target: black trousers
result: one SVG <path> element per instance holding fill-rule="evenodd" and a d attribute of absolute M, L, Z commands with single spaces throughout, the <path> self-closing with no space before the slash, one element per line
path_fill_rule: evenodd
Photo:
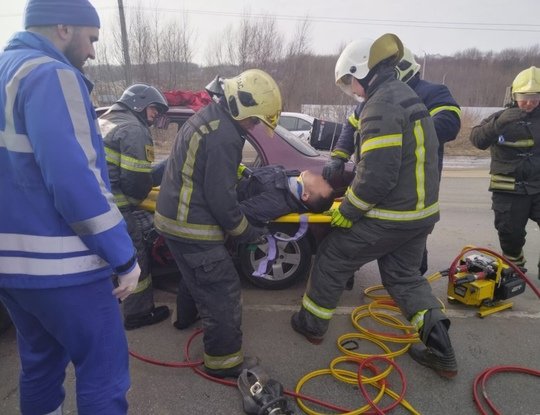
<path fill-rule="evenodd" d="M 540 194 L 530 195 L 499 192 L 493 192 L 492 197 L 492 207 L 495 217 L 494 224 L 498 234 L 501 249 L 503 254 L 514 262 L 517 266 L 524 266 L 526 261 L 522 251 L 526 241 L 526 226 L 529 219 L 534 220 L 540 227 Z"/>
<path fill-rule="evenodd" d="M 432 292 L 429 282 L 421 276 L 419 270 L 428 237 L 434 226 L 423 227 L 415 229 L 389 229 L 369 219 L 362 219 L 354 224 L 351 229 L 334 229 L 323 241 L 316 256 L 312 273 L 309 280 L 306 294 L 309 300 L 304 299 L 302 313 L 310 330 L 321 335 L 325 333 L 329 324 L 328 314 L 324 319 L 324 310 L 331 311 L 336 308 L 347 281 L 351 275 L 363 265 L 377 259 L 383 285 L 408 319 L 419 311 L 442 307 Z M 319 317 L 315 315 L 318 309 L 323 310 Z"/>
<path fill-rule="evenodd" d="M 242 361 L 242 337 L 241 324 L 242 320 L 241 289 L 240 277 L 227 250 L 224 245 L 200 244 L 196 245 L 183 243 L 166 237 L 166 241 L 176 262 L 181 274 L 179 286 L 179 301 L 189 302 L 181 307 L 192 308 L 192 301 L 196 306 L 202 321 L 204 332 L 203 340 L 205 353 L 205 364 L 208 357 L 212 360 L 214 368 L 219 368 L 222 357 L 223 367 L 230 366 L 229 361 Z"/>

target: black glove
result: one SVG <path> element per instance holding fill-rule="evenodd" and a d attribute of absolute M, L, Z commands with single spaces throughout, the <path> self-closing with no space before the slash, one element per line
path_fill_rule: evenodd
<path fill-rule="evenodd" d="M 267 241 L 265 235 L 269 233 L 268 229 L 254 226 L 249 224 L 245 231 L 241 234 L 236 237 L 235 240 L 238 244 L 252 244 L 256 245 L 265 243 Z"/>
<path fill-rule="evenodd" d="M 334 180 L 338 177 L 342 176 L 343 172 L 344 172 L 345 160 L 341 158 L 337 157 L 332 157 L 330 161 L 327 162 L 323 169 L 322 174 L 323 178 L 328 181 Z"/>
<path fill-rule="evenodd" d="M 526 112 L 517 107 L 513 107 L 507 109 L 503 111 L 495 121 L 495 127 L 499 135 L 505 127 L 509 124 L 523 120 L 527 114 Z"/>

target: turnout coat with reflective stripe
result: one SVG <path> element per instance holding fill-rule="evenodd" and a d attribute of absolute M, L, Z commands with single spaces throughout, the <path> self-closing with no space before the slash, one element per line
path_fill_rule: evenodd
<path fill-rule="evenodd" d="M 152 188 L 152 162 L 154 158 L 154 149 L 152 137 L 148 128 L 138 116 L 120 104 L 114 104 L 110 111 L 100 117 L 99 122 L 103 136 L 111 186 L 116 203 L 120 208 L 138 204 L 147 197 Z"/>
<path fill-rule="evenodd" d="M 38 288 L 76 285 L 111 276 L 113 266 L 120 272 L 129 271 L 133 265 L 134 250 L 121 215 L 114 203 L 110 192 L 104 150 L 94 111 L 89 98 L 89 91 L 92 85 L 45 37 L 28 32 L 20 32 L 13 37 L 0 57 L 0 209 L 0 287 Z"/>
<path fill-rule="evenodd" d="M 416 94 L 420 97 L 433 119 L 439 145 L 439 172 L 442 168 L 442 160 L 444 152 L 444 143 L 454 140 L 458 135 L 461 125 L 461 109 L 445 85 L 434 83 L 420 79 L 420 74 L 417 74 L 406 83 L 416 92 Z M 359 103 L 345 124 L 333 150 L 331 154 L 333 156 L 349 159 L 358 148 L 353 137 L 354 132 L 358 129 L 360 120 L 360 114 L 365 103 Z M 359 158 L 358 154 L 355 154 L 357 159 Z"/>
<path fill-rule="evenodd" d="M 360 137 L 360 160 L 357 165 L 356 175 L 342 202 L 340 209 L 343 214 L 354 221 L 364 217 L 384 223 L 388 227 L 409 228 L 432 225 L 439 219 L 438 193 L 439 186 L 438 161 L 437 151 L 438 147 L 433 121 L 421 100 L 409 86 L 394 78 L 393 70 L 381 71 L 367 91 L 368 96 L 361 114 Z"/>
<path fill-rule="evenodd" d="M 540 107 L 536 107 L 523 121 L 508 124 L 499 135 L 495 126 L 495 122 L 504 110 L 494 113 L 472 129 L 470 139 L 473 145 L 480 149 L 490 148 L 491 156 L 491 163 L 490 168 L 491 180 L 489 190 L 526 194 L 540 194 Z"/>
<path fill-rule="evenodd" d="M 238 180 L 237 172 L 242 156 L 242 150 L 245 140 L 236 128 L 231 118 L 219 104 L 212 103 L 191 117 L 181 128 L 177 136 L 163 176 L 154 219 L 156 228 L 166 236 L 186 242 L 211 243 L 223 243 L 225 235 L 239 236 L 248 229 L 248 221 L 241 211 L 237 200 L 236 185 Z"/>

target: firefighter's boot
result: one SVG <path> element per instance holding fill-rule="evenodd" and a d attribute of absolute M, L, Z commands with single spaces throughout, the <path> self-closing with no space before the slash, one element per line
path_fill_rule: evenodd
<path fill-rule="evenodd" d="M 450 321 L 446 318 L 440 318 L 444 316 L 440 310 L 435 309 L 428 310 L 424 316 L 424 325 L 420 331 L 420 336 L 424 345 L 413 345 L 409 350 L 409 354 L 414 360 L 423 365 L 432 369 L 443 378 L 452 378 L 457 375 L 457 364 L 454 351 L 448 333 L 448 329 L 450 325 Z"/>
<path fill-rule="evenodd" d="M 170 309 L 166 306 L 154 306 L 149 312 L 145 313 L 136 314 L 125 317 L 124 326 L 126 330 L 131 330 L 139 328 L 145 326 L 156 324 L 168 318 L 170 314 Z"/>
<path fill-rule="evenodd" d="M 249 357 L 245 356 L 243 362 L 238 365 L 229 368 L 215 369 L 204 366 L 203 369 L 208 375 L 218 378 L 238 378 L 244 369 L 248 369 L 248 370 L 253 368 L 259 364 L 259 360 L 258 357 Z"/>
<path fill-rule="evenodd" d="M 293 330 L 302 335 L 311 343 L 317 345 L 321 344 L 324 338 L 324 334 L 315 332 L 315 331 L 308 328 L 305 316 L 307 312 L 302 308 L 301 311 L 293 314 L 291 318 L 291 326 Z"/>

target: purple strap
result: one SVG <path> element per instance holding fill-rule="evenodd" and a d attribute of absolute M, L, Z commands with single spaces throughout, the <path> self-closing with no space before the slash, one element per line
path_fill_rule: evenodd
<path fill-rule="evenodd" d="M 266 237 L 268 244 L 268 248 L 266 256 L 260 262 L 257 270 L 252 273 L 253 276 L 260 277 L 267 275 L 269 269 L 273 264 L 276 258 L 277 254 L 277 247 L 276 240 L 284 242 L 290 242 L 295 241 L 303 237 L 307 231 L 308 227 L 308 218 L 306 214 L 302 214 L 299 219 L 300 225 L 298 230 L 294 236 L 290 237 L 282 237 L 270 234 L 266 235 Z"/>

